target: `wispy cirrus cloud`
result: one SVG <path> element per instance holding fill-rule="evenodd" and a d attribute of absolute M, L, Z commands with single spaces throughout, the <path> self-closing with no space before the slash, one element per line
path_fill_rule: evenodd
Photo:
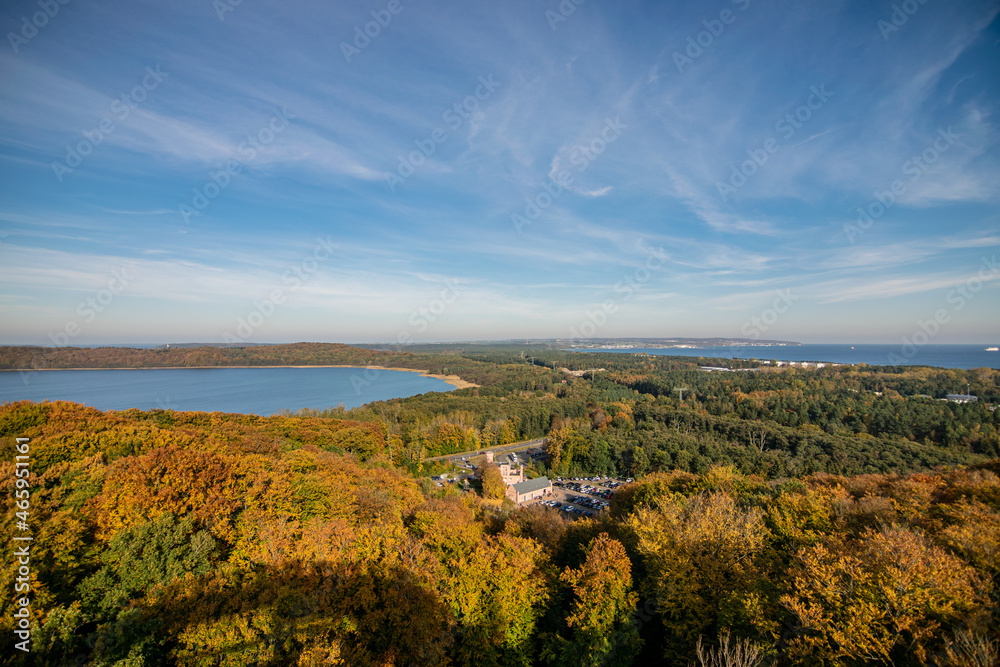
<path fill-rule="evenodd" d="M 222 22 L 205 2 L 135 3 L 108 11 L 93 0 L 77 0 L 20 54 L 0 54 L 6 94 L 0 100 L 0 171 L 3 299 L 18 309 L 17 335 L 0 330 L 8 342 L 45 341 L 43 329 L 100 280 L 107 265 L 129 262 L 144 273 L 105 335 L 120 331 L 157 340 L 164 321 L 205 322 L 207 336 L 281 275 L 321 235 L 335 236 L 341 251 L 275 321 L 273 332 L 309 331 L 333 340 L 394 339 L 401 319 L 432 297 L 441 276 L 462 277 L 470 286 L 434 338 L 563 335 L 653 248 L 661 248 L 667 260 L 605 330 L 615 335 L 731 335 L 778 290 L 794 286 L 802 296 L 775 334 L 815 340 L 861 311 L 858 328 L 886 332 L 936 306 L 940 290 L 997 245 L 1000 142 L 993 120 L 1000 98 L 991 81 L 999 8 L 992 0 L 925 4 L 899 32 L 884 40 L 876 25 L 887 7 L 837 2 L 818 5 L 750 3 L 682 69 L 674 57 L 721 11 L 694 3 L 584 4 L 554 32 L 540 7 L 524 0 L 439 7 L 410 4 L 350 63 L 339 49 L 370 16 L 370 8 L 308 1 L 291 9 L 271 3 L 243 3 Z M 273 114 L 285 109 L 295 116 L 188 225 L 177 213 Z M 83 165 L 60 183 L 51 166 L 106 117 L 116 122 Z M 842 228 L 897 180 L 906 186 L 858 240 L 850 244 Z M 148 65 L 170 74 L 123 118 L 116 118 L 113 104 L 140 82 Z M 925 154 L 943 127 L 959 137 L 914 173 L 906 161 Z M 1000 305 L 993 283 L 968 307 L 982 324 Z M 519 235 L 510 221 L 541 194 L 551 197 Z M 404 159 L 415 173 L 393 190 L 384 181 Z M 552 196 L 543 185 L 565 170 L 574 182 Z M 613 141 L 596 142 L 609 118 L 626 126 Z M 488 96 L 475 97 L 481 76 L 500 83 Z M 830 91 L 821 105 L 808 106 L 815 87 Z M 0 21 L 17 25 L 17 8 L 4 7 Z M 722 193 L 740 168 L 746 180 Z"/>

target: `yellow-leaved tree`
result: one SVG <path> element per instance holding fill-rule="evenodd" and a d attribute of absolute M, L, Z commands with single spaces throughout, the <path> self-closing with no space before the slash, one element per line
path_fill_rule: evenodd
<path fill-rule="evenodd" d="M 799 627 L 798 635 L 789 642 L 788 656 L 799 664 L 841 664 L 845 661 L 892 665 L 905 655 L 913 655 L 923 664 L 930 652 L 943 649 L 939 628 L 977 616 L 983 601 L 982 583 L 973 569 L 914 530 L 894 526 L 881 530 L 866 530 L 857 541 L 834 537 L 823 543 L 801 549 L 796 556 L 797 565 L 792 573 L 792 592 L 782 597 L 781 602 L 794 616 Z"/>
<path fill-rule="evenodd" d="M 533 638 L 536 624 L 548 595 L 542 569 L 547 561 L 542 546 L 533 540 L 501 534 L 482 541 L 469 555 L 450 561 L 441 592 L 462 628 L 462 637 L 455 650 L 456 664 L 480 667 L 531 665 L 533 658 Z"/>
<path fill-rule="evenodd" d="M 500 500 L 505 497 L 506 490 L 506 486 L 499 468 L 496 464 L 491 463 L 484 466 L 481 474 L 483 494 L 486 499 Z"/>
<path fill-rule="evenodd" d="M 757 559 L 764 551 L 768 534 L 761 512 L 755 508 L 745 509 L 725 490 L 688 497 L 677 494 L 657 497 L 648 505 L 639 506 L 626 520 L 626 525 L 635 537 L 647 574 L 640 586 L 647 596 L 655 600 L 665 631 L 665 656 L 674 661 L 692 656 L 698 637 L 716 627 L 748 626 L 745 604 L 764 576 Z"/>
<path fill-rule="evenodd" d="M 601 533 L 588 544 L 585 562 L 577 569 L 565 568 L 558 578 L 571 589 L 571 600 L 566 618 L 566 631 L 553 635 L 543 653 L 543 657 L 553 664 L 563 666 L 630 665 L 641 644 L 637 626 L 636 609 L 637 595 L 632 588 L 631 564 L 624 546 L 606 533 Z"/>

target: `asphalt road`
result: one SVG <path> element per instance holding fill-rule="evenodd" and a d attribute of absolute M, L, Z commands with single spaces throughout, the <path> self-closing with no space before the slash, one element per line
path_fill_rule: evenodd
<path fill-rule="evenodd" d="M 447 460 L 452 463 L 461 464 L 463 458 L 471 459 L 486 451 L 491 451 L 495 454 L 499 453 L 525 450 L 537 447 L 543 447 L 547 439 L 545 438 L 536 439 L 503 445 L 435 457 L 425 458 L 422 462 L 442 461 Z"/>

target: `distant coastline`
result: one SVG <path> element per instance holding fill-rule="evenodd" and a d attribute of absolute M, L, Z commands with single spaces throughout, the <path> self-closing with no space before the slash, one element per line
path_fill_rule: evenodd
<path fill-rule="evenodd" d="M 801 342 L 776 340 L 737 338 L 649 338 L 572 339 L 566 342 L 570 346 L 566 349 L 583 350 L 673 349 L 706 349 L 724 347 L 740 348 L 745 347 L 769 347 L 802 346 Z M 563 339 L 555 339 L 558 343 Z"/>
<path fill-rule="evenodd" d="M 986 351 L 981 344 L 939 344 L 909 347 L 898 344 L 802 344 L 793 346 L 789 345 L 726 347 L 703 348 L 587 349 L 575 349 L 571 351 L 590 354 L 601 353 L 620 353 L 643 354 L 694 358 L 751 361 L 755 360 L 765 365 L 778 360 L 778 365 L 801 366 L 805 363 L 811 368 L 816 364 L 896 366 L 921 366 L 964 369 L 982 368 L 999 369 L 1000 359 L 996 353 Z"/>

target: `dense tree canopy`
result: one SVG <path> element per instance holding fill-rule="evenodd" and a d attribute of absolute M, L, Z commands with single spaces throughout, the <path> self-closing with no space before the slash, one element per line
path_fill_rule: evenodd
<path fill-rule="evenodd" d="M 415 665 L 684 665 L 740 647 L 778 665 L 987 665 L 1000 656 L 1000 454 L 996 372 L 846 367 L 714 374 L 696 371 L 697 360 L 535 351 L 528 360 L 508 348 L 411 358 L 412 366 L 467 375 L 483 386 L 341 409 L 274 416 L 135 410 L 103 412 L 68 402 L 0 405 L 0 440 L 8 454 L 0 462 L 7 518 L 15 513 L 14 437 L 31 438 L 31 593 L 34 664 Z M 544 506 L 513 509 L 472 492 L 420 483 L 434 468 L 428 457 L 547 435 L 547 458 L 532 465 L 535 475 L 612 474 L 637 478 L 617 491 L 609 511 L 575 522 Z M 977 404 L 957 404 L 940 399 L 966 381 L 983 399 Z M 13 637 L 13 596 L 0 597 L 0 632 Z M 15 570 L 6 567 L 0 585 L 13 591 Z M 558 369 L 606 368 L 579 378 Z M 336 354 L 363 357 L 375 351 L 346 349 Z M 17 532 L 11 519 L 4 524 L 8 545 Z M 674 386 L 689 387 L 682 401 Z"/>

